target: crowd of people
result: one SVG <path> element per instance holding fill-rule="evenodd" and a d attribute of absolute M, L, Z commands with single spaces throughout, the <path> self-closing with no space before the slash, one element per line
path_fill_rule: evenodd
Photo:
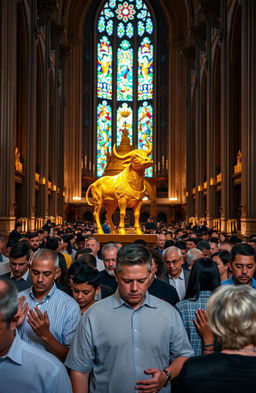
<path fill-rule="evenodd" d="M 150 247 L 144 237 L 130 244 L 111 243 L 100 244 L 95 235 L 95 226 L 91 223 L 56 225 L 49 220 L 40 230 L 23 234 L 21 224 L 17 223 L 7 239 L 0 235 L 0 355 L 1 391 L 8 393 L 18 389 L 22 393 L 38 392 L 91 393 L 174 392 L 178 393 L 225 392 L 241 392 L 247 389 L 255 390 L 256 344 L 256 234 L 246 239 L 236 234 L 229 235 L 203 226 L 155 224 L 150 218 L 143 226 L 144 233 L 157 233 L 157 240 L 154 248 Z"/>

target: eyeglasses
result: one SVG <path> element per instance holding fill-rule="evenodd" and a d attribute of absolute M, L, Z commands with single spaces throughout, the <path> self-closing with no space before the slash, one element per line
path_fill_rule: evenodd
<path fill-rule="evenodd" d="M 169 261 L 167 260 L 164 262 L 167 264 L 171 264 L 169 265 L 174 264 L 174 265 L 178 264 L 178 263 L 182 257 L 180 257 L 177 259 Z"/>

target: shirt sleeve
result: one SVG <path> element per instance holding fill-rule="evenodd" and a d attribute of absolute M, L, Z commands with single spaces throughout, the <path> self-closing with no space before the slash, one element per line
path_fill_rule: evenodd
<path fill-rule="evenodd" d="M 173 319 L 172 324 L 170 342 L 170 352 L 171 360 L 172 360 L 178 357 L 190 357 L 194 355 L 194 352 L 192 347 L 188 339 L 188 337 L 183 324 L 181 317 L 178 312 L 174 308 L 173 313 Z"/>
<path fill-rule="evenodd" d="M 49 393 L 72 393 L 72 391 L 71 382 L 67 372 L 63 364 L 60 364 L 60 365 L 51 375 L 48 382 L 48 387 L 46 388 L 46 392 Z"/>
<path fill-rule="evenodd" d="M 78 371 L 82 373 L 90 373 L 93 367 L 93 361 L 95 357 L 93 343 L 93 335 L 91 325 L 89 318 L 85 312 L 81 318 L 80 322 L 76 331 L 72 345 L 68 354 L 65 362 L 65 366 L 73 370 Z"/>
<path fill-rule="evenodd" d="M 62 343 L 67 346 L 71 346 L 76 330 L 80 320 L 81 315 L 80 314 L 80 309 L 78 304 L 72 304 L 68 311 L 67 310 L 64 326 L 63 332 Z"/>

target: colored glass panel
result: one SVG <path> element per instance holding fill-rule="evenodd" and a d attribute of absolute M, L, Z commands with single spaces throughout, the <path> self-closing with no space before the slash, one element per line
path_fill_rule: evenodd
<path fill-rule="evenodd" d="M 97 176 L 102 176 L 104 169 L 106 165 L 106 153 L 111 151 L 112 133 L 112 110 L 110 105 L 107 105 L 107 101 L 104 100 L 103 102 L 98 104 L 97 109 Z"/>
<path fill-rule="evenodd" d="M 108 21 L 106 26 L 106 30 L 108 34 L 108 35 L 112 35 L 113 31 L 113 21 L 112 19 Z"/>
<path fill-rule="evenodd" d="M 112 97 L 112 48 L 109 39 L 105 36 L 103 36 L 98 44 L 97 70 L 97 93 L 98 97 L 102 98 L 111 99 Z"/>
<path fill-rule="evenodd" d="M 114 17 L 114 13 L 113 12 L 110 8 L 106 7 L 109 5 L 107 3 L 106 6 L 104 8 L 104 14 L 107 19 L 112 18 Z"/>
<path fill-rule="evenodd" d="M 109 7 L 114 8 L 116 5 L 116 0 L 109 0 Z"/>
<path fill-rule="evenodd" d="M 144 102 L 143 105 L 140 106 L 138 110 L 138 149 L 143 149 L 147 150 L 147 142 L 153 143 L 153 109 L 151 104 L 148 104 L 148 102 Z M 150 177 L 154 176 L 153 175 L 153 167 L 149 167 L 151 168 L 147 168 L 145 172 L 145 176 Z M 151 156 L 152 158 L 152 153 Z"/>
<path fill-rule="evenodd" d="M 137 25 L 138 35 L 141 36 L 143 35 L 145 31 L 145 27 L 143 22 L 141 21 L 139 21 Z"/>
<path fill-rule="evenodd" d="M 132 23 L 128 23 L 126 29 L 126 34 L 128 38 L 132 38 L 134 33 L 134 29 Z"/>
<path fill-rule="evenodd" d="M 126 132 L 130 139 L 130 143 L 132 143 L 132 132 L 133 114 L 132 109 L 127 103 L 123 103 L 117 110 L 117 138 L 116 136 L 117 145 L 120 145 L 123 132 Z"/>
<path fill-rule="evenodd" d="M 142 0 L 136 0 L 136 5 L 137 9 L 141 9 L 143 5 L 143 4 Z"/>
<path fill-rule="evenodd" d="M 125 32 L 125 27 L 123 23 L 121 22 L 120 22 L 117 27 L 117 34 L 119 38 L 122 38 L 124 36 Z"/>
<path fill-rule="evenodd" d="M 138 100 L 150 99 L 154 98 L 153 97 L 153 46 L 150 41 L 148 37 L 144 37 L 138 51 Z"/>
<path fill-rule="evenodd" d="M 117 18 L 120 20 L 124 20 L 122 21 L 126 22 L 129 20 L 130 20 L 134 19 L 134 15 L 136 12 L 133 5 L 132 4 L 128 4 L 128 2 L 123 2 L 125 3 L 119 3 L 117 8 L 116 10 Z"/>
<path fill-rule="evenodd" d="M 152 34 L 153 30 L 153 24 L 151 19 L 149 17 L 146 22 L 146 30 L 148 34 Z"/>
<path fill-rule="evenodd" d="M 99 19 L 98 24 L 98 30 L 101 34 L 105 29 L 105 21 L 104 17 L 101 16 Z"/>
<path fill-rule="evenodd" d="M 133 50 L 130 46 L 129 41 L 123 40 L 120 45 L 117 52 L 117 99 L 122 101 L 126 100 L 128 101 L 132 101 L 133 95 Z"/>

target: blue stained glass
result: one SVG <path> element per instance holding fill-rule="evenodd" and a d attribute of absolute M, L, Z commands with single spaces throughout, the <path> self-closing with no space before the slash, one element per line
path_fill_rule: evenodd
<path fill-rule="evenodd" d="M 140 100 L 153 99 L 153 46 L 151 42 L 148 37 L 144 37 L 142 41 L 138 51 L 138 99 Z"/>
<path fill-rule="evenodd" d="M 129 37 L 127 38 L 132 38 L 134 30 L 133 27 L 132 23 L 128 23 L 126 29 L 126 35 Z"/>
<path fill-rule="evenodd" d="M 148 13 L 147 10 L 143 9 L 144 10 L 141 10 L 139 14 L 136 16 L 140 19 L 145 19 Z"/>
<path fill-rule="evenodd" d="M 153 24 L 151 19 L 149 17 L 146 22 L 146 30 L 148 34 L 151 34 L 153 31 Z"/>
<path fill-rule="evenodd" d="M 97 176 L 102 176 L 106 165 L 106 156 L 108 151 L 111 152 L 112 132 L 112 110 L 110 105 L 107 105 L 107 101 L 104 100 L 103 102 L 98 104 L 97 109 Z"/>
<path fill-rule="evenodd" d="M 107 19 L 114 17 L 114 13 L 108 8 L 104 8 L 104 13 Z"/>
<path fill-rule="evenodd" d="M 144 102 L 143 105 L 140 106 L 138 110 L 138 149 L 147 149 L 147 142 L 153 143 L 153 109 L 151 104 L 148 104 L 148 102 Z M 145 176 L 150 177 L 154 176 L 153 175 L 153 168 L 151 167 L 145 171 Z M 151 156 L 152 158 L 152 153 Z"/>
<path fill-rule="evenodd" d="M 108 35 L 112 35 L 113 31 L 113 20 L 109 20 L 107 23 L 106 30 L 108 34 Z"/>
<path fill-rule="evenodd" d="M 98 30 L 101 34 L 105 29 L 105 18 L 101 16 L 99 19 L 98 24 Z"/>
<path fill-rule="evenodd" d="M 133 97 L 133 50 L 130 44 L 127 40 L 123 40 L 120 45 L 117 52 L 117 99 L 123 101 L 125 100 L 132 101 Z"/>
<path fill-rule="evenodd" d="M 112 9 L 113 8 L 116 6 L 116 0 L 109 0 L 109 5 Z"/>
<path fill-rule="evenodd" d="M 121 22 L 120 22 L 117 27 L 117 34 L 119 38 L 122 38 L 124 36 L 125 32 L 125 28 L 123 23 Z"/>
<path fill-rule="evenodd" d="M 141 9 L 143 5 L 143 4 L 142 0 L 136 0 L 136 7 L 139 9 Z"/>
<path fill-rule="evenodd" d="M 141 21 L 139 21 L 137 25 L 138 31 L 138 35 L 141 36 L 143 35 L 145 31 L 145 27 L 143 22 Z"/>
<path fill-rule="evenodd" d="M 110 99 L 112 98 L 112 58 L 113 56 L 112 51 L 112 47 L 109 40 L 106 36 L 103 36 L 98 44 L 97 63 L 97 81 L 98 79 L 97 88 L 97 93 L 98 97 Z"/>

